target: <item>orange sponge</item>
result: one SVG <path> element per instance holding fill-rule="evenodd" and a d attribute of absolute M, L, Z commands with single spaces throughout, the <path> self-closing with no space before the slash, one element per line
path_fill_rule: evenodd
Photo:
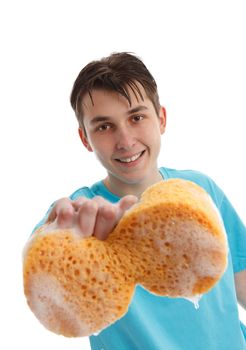
<path fill-rule="evenodd" d="M 50 229 L 49 225 L 42 226 L 34 235 L 26 247 L 24 257 L 24 290 L 30 308 L 45 327 L 54 332 L 69 337 L 87 336 L 100 331 L 119 319 L 127 312 L 136 284 L 140 284 L 152 293 L 162 296 L 192 298 L 208 292 L 218 281 L 224 272 L 227 264 L 227 242 L 223 224 L 216 208 L 208 194 L 201 188 L 192 182 L 179 179 L 172 179 L 155 184 L 145 191 L 137 204 L 127 211 L 107 240 L 101 241 L 93 237 L 83 239 L 71 230 Z"/>

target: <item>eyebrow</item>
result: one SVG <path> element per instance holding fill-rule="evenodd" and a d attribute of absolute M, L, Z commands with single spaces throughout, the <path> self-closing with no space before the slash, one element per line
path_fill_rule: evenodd
<path fill-rule="evenodd" d="M 136 107 L 132 109 L 131 109 L 126 113 L 128 114 L 132 114 L 143 110 L 147 110 L 149 109 L 145 106 L 141 105 Z"/>
<path fill-rule="evenodd" d="M 109 120 L 111 119 L 110 116 L 104 116 L 99 115 L 95 117 L 90 121 L 90 124 L 95 124 L 100 122 L 104 122 Z M 147 110 L 149 109 L 145 106 L 139 105 L 141 106 L 138 106 L 127 111 L 127 113 L 128 115 L 145 110 Z"/>

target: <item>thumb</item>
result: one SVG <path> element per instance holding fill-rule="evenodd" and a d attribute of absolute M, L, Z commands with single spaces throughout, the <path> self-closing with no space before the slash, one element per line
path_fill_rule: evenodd
<path fill-rule="evenodd" d="M 137 197 L 133 195 L 126 195 L 128 196 L 124 196 L 117 204 L 119 208 L 120 212 L 120 215 L 123 215 L 125 211 L 129 209 L 131 207 L 138 202 L 138 197 Z"/>

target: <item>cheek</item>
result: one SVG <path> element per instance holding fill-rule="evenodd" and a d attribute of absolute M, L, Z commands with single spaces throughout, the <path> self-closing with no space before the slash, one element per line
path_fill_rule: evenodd
<path fill-rule="evenodd" d="M 157 157 L 160 151 L 161 145 L 161 138 L 160 131 L 156 129 L 153 130 L 153 127 L 151 131 L 146 134 L 146 141 L 145 141 L 148 147 L 149 145 L 152 154 L 156 157 Z"/>
<path fill-rule="evenodd" d="M 139 130 L 139 135 L 141 135 L 141 140 L 142 138 L 143 142 L 149 143 L 149 145 L 160 144 L 161 138 L 161 134 L 160 130 L 159 125 L 151 125 L 147 128 L 145 128 L 141 130 Z"/>
<path fill-rule="evenodd" d="M 110 141 L 109 138 L 102 138 L 100 139 L 95 139 L 93 143 L 93 139 L 92 141 L 92 145 L 93 150 L 97 155 L 99 158 L 103 158 L 107 157 L 111 154 L 112 150 L 112 146 Z"/>

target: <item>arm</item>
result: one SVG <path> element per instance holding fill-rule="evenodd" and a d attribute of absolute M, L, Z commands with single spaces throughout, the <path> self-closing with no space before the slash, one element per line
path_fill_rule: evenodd
<path fill-rule="evenodd" d="M 242 271 L 235 273 L 234 277 L 235 281 L 236 291 L 238 302 L 246 311 L 246 270 L 242 270 Z"/>

